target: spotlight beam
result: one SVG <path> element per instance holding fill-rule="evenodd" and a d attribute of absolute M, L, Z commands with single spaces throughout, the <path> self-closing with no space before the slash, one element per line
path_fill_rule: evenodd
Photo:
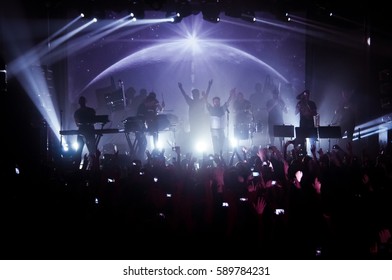
<path fill-rule="evenodd" d="M 64 26 L 55 32 L 55 33 L 48 37 L 47 41 L 49 45 L 48 47 L 50 47 L 50 42 L 59 35 L 63 32 L 69 28 L 79 20 L 84 17 L 81 13 L 80 15 Z"/>
<path fill-rule="evenodd" d="M 9 67 L 8 70 L 11 77 L 19 75 L 20 72 L 25 70 L 27 66 L 38 64 L 39 66 L 41 59 L 45 58 L 43 57 L 51 51 L 46 47 L 44 43 L 40 43 L 40 44 L 33 48 L 24 55 L 21 56 L 13 61 L 9 63 Z M 59 38 L 52 42 L 52 46 L 57 47 L 76 34 L 94 22 L 92 19 L 91 21 L 71 32 L 66 35 Z"/>

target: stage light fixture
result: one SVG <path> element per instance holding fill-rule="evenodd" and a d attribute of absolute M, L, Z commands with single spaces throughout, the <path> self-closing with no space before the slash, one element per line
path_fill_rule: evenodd
<path fill-rule="evenodd" d="M 205 3 L 202 8 L 202 11 L 203 19 L 210 22 L 215 23 L 219 22 L 220 21 L 220 17 L 219 17 L 221 9 L 220 10 L 219 2 L 214 2 L 216 3 Z"/>
<path fill-rule="evenodd" d="M 128 12 L 129 14 L 133 14 L 133 18 L 140 19 L 144 19 L 145 15 L 145 13 L 143 1 L 138 0 L 134 0 L 130 2 L 130 7 L 129 5 Z"/>
<path fill-rule="evenodd" d="M 91 9 L 87 11 L 86 11 L 83 13 L 80 14 L 84 16 L 82 17 L 93 18 L 97 20 L 102 20 L 106 18 L 106 14 L 104 10 L 100 10 L 96 9 L 92 10 Z"/>
<path fill-rule="evenodd" d="M 241 15 L 241 19 L 246 20 L 244 21 L 254 22 L 256 21 L 255 12 L 250 10 L 246 10 L 242 11 Z"/>
<path fill-rule="evenodd" d="M 191 15 L 192 14 L 194 14 L 194 12 L 191 7 L 188 1 L 183 0 L 183 1 L 178 2 L 174 5 L 167 7 L 166 18 L 171 18 L 174 20 L 171 22 L 177 23 L 181 21 L 184 18 Z"/>
<path fill-rule="evenodd" d="M 171 22 L 176 23 L 181 22 L 182 18 L 183 18 L 179 12 L 172 11 L 168 11 L 166 14 L 166 18 L 168 18 L 172 20 Z"/>

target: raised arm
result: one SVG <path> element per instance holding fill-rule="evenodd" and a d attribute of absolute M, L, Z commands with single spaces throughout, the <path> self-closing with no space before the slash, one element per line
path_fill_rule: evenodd
<path fill-rule="evenodd" d="M 178 82 L 178 86 L 181 92 L 184 97 L 187 97 L 187 95 L 184 90 L 183 87 L 182 83 L 180 82 Z"/>
<path fill-rule="evenodd" d="M 209 95 L 210 91 L 213 81 L 212 79 L 210 80 L 209 80 L 207 89 L 205 93 L 205 98 L 207 99 Z"/>

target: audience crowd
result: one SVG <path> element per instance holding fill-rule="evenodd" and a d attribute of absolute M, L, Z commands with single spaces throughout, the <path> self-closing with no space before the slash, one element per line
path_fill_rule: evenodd
<path fill-rule="evenodd" d="M 312 147 L 311 154 L 303 154 L 296 149 L 292 141 L 286 141 L 281 150 L 274 146 L 235 150 L 227 161 L 219 154 L 204 155 L 201 159 L 194 158 L 191 153 L 183 153 L 180 147 L 173 147 L 174 157 L 168 159 L 162 150 L 146 151 L 146 160 L 130 160 L 124 165 L 120 154 L 100 154 L 98 150 L 95 162 L 87 164 L 87 157 L 82 168 L 74 166 L 71 159 L 62 158 L 43 166 L 40 172 L 26 175 L 23 171 L 13 172 L 11 178 L 2 186 L 2 233 L 4 246 L 1 251 L 1 259 L 278 259 L 390 259 L 392 255 L 391 231 L 392 227 L 392 151 L 390 146 L 382 147 L 377 155 L 370 155 L 364 150 L 359 156 L 353 153 L 351 142 L 345 147 L 336 146 L 328 152 Z"/>

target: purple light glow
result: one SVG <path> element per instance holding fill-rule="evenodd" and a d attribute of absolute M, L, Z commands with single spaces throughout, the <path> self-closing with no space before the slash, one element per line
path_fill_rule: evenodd
<path fill-rule="evenodd" d="M 95 107 L 100 114 L 109 114 L 115 128 L 119 126 L 126 113 L 110 112 L 102 101 L 98 92 L 103 89 L 113 87 L 117 89 L 116 81 L 122 80 L 126 92 L 132 87 L 137 95 L 141 89 L 155 91 L 160 99 L 164 98 L 167 110 L 186 121 L 188 108 L 178 88 L 178 82 L 182 83 L 188 94 L 192 88 L 206 89 L 208 80 L 214 80 L 209 97 L 218 96 L 224 100 L 228 97 L 230 89 L 235 87 L 248 98 L 254 91 L 256 82 L 263 84 L 267 76 L 271 77 L 272 82 L 280 87 L 282 96 L 290 105 L 295 97 L 296 93 L 302 90 L 304 82 L 304 66 L 305 40 L 304 35 L 283 29 L 281 24 L 272 27 L 265 24 L 249 23 L 239 19 L 224 17 L 218 25 L 203 20 L 202 14 L 186 17 L 178 24 L 165 23 L 131 26 L 122 28 L 74 53 L 70 53 L 68 58 L 69 102 L 73 104 L 65 115 L 70 117 L 76 106 L 76 101 L 79 95 L 86 95 L 89 105 Z M 65 121 L 65 126 L 73 127 L 72 117 Z M 151 12 L 144 18 L 153 18 L 157 13 Z M 264 104 L 271 95 L 266 92 Z M 294 117 L 287 116 L 289 122 Z"/>

